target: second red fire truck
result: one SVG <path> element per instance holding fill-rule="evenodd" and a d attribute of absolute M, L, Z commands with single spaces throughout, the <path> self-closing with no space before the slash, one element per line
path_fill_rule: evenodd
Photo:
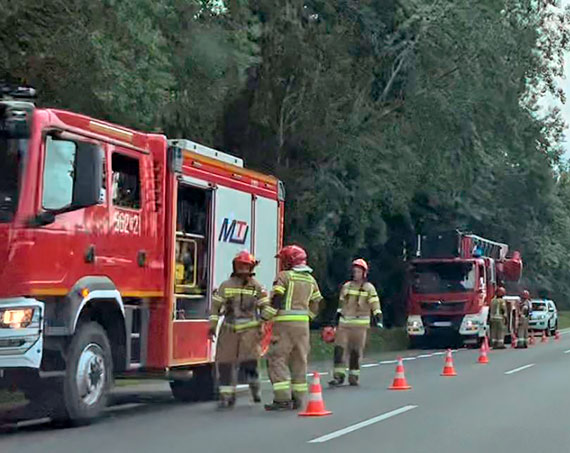
<path fill-rule="evenodd" d="M 83 422 L 97 416 L 105 406 L 106 396 L 115 375 L 138 374 L 169 378 L 174 396 L 183 400 L 207 399 L 213 395 L 212 365 L 215 346 L 208 338 L 208 312 L 213 289 L 231 274 L 231 259 L 241 250 L 248 249 L 262 262 L 256 270 L 258 279 L 270 288 L 278 266 L 275 256 L 282 243 L 284 187 L 276 178 L 243 168 L 243 160 L 187 140 L 170 140 L 162 135 L 143 133 L 67 111 L 37 108 L 25 98 L 27 90 L 12 90 L 0 98 L 0 384 L 21 388 L 29 399 L 49 406 L 54 415 Z"/>
<path fill-rule="evenodd" d="M 410 263 L 410 281 L 407 304 L 407 332 L 412 344 L 418 346 L 437 336 L 447 336 L 465 343 L 478 344 L 488 332 L 489 324 L 489 307 L 498 286 L 510 282 L 518 282 L 522 273 L 522 262 L 520 253 L 516 251 L 508 258 L 509 245 L 485 239 L 475 235 L 458 231 L 452 231 L 417 237 L 416 256 Z M 516 315 L 517 305 L 512 297 L 507 299 L 508 311 L 507 315 L 508 337 L 516 328 Z"/>

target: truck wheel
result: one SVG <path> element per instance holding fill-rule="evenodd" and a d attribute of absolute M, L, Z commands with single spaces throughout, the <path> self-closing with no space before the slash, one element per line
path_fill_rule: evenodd
<path fill-rule="evenodd" d="M 76 424 L 83 424 L 89 422 L 101 414 L 107 404 L 107 394 L 112 382 L 112 361 L 111 348 L 105 330 L 97 323 L 91 322 L 81 325 L 77 330 L 69 347 L 67 357 L 67 368 L 63 383 L 63 405 L 66 417 Z"/>
<path fill-rule="evenodd" d="M 416 336 L 410 336 L 409 339 L 409 348 L 412 349 L 421 349 L 425 346 L 425 342 L 423 338 Z"/>
<path fill-rule="evenodd" d="M 552 338 L 555 334 L 556 336 L 556 331 L 558 328 L 558 323 L 554 324 L 550 330 L 550 335 Z"/>
<path fill-rule="evenodd" d="M 196 368 L 193 372 L 193 377 L 188 380 L 174 380 L 169 383 L 172 391 L 173 397 L 177 400 L 184 402 L 211 401 L 215 397 L 214 384 L 214 380 L 212 370 L 212 366 L 208 365 Z"/>

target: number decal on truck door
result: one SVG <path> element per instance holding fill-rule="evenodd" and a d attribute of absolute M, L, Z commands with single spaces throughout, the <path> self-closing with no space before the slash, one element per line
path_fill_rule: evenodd
<path fill-rule="evenodd" d="M 115 211 L 114 218 L 114 226 L 113 231 L 116 233 L 134 235 L 140 235 L 140 215 L 137 213 L 131 213 L 127 212 Z"/>

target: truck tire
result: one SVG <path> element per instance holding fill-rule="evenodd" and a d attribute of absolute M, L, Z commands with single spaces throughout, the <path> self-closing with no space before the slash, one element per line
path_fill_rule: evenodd
<path fill-rule="evenodd" d="M 112 383 L 113 373 L 111 347 L 106 333 L 102 326 L 94 322 L 88 322 L 78 327 L 69 347 L 67 355 L 67 366 L 62 385 L 64 417 L 75 424 L 85 424 L 100 416 L 107 403 L 107 395 Z"/>
<path fill-rule="evenodd" d="M 211 365 L 207 365 L 196 368 L 193 372 L 193 377 L 188 380 L 174 380 L 170 382 L 170 387 L 174 398 L 179 401 L 186 402 L 211 401 L 215 397 L 213 371 Z"/>
<path fill-rule="evenodd" d="M 409 349 L 422 349 L 424 348 L 426 343 L 424 339 L 424 338 L 417 336 L 410 336 L 409 339 Z"/>

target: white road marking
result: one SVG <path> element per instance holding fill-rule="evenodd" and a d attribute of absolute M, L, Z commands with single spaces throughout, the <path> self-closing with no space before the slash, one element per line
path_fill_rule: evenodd
<path fill-rule="evenodd" d="M 565 351 L 564 350 L 564 354 L 566 354 L 570 353 L 570 349 Z"/>
<path fill-rule="evenodd" d="M 429 358 L 433 356 L 433 354 L 422 354 L 418 356 L 416 357 L 418 358 Z"/>
<path fill-rule="evenodd" d="M 444 355 L 447 353 L 443 351 L 438 351 L 440 352 L 435 352 L 434 351 L 433 356 L 437 356 Z"/>
<path fill-rule="evenodd" d="M 383 360 L 385 361 L 381 361 L 378 363 L 383 364 L 394 364 L 399 362 L 396 360 Z"/>
<path fill-rule="evenodd" d="M 366 368 L 375 367 L 381 365 L 378 363 L 373 363 L 369 364 L 365 364 L 361 365 L 361 368 Z"/>
<path fill-rule="evenodd" d="M 369 419 L 356 424 L 331 433 L 314 439 L 307 442 L 310 443 L 322 443 L 342 436 L 350 433 L 357 430 L 382 421 L 409 411 L 418 407 L 419 406 L 413 405 L 408 405 L 392 411 Z"/>
<path fill-rule="evenodd" d="M 407 361 L 416 360 L 416 357 L 407 357 L 402 359 L 403 361 Z"/>
<path fill-rule="evenodd" d="M 534 364 L 527 364 L 529 365 L 522 366 L 506 372 L 503 374 L 508 375 L 513 374 L 518 372 L 532 367 L 536 365 Z"/>

